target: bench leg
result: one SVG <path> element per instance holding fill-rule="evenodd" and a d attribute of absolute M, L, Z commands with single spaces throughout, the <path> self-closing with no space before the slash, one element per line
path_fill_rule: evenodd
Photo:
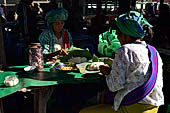
<path fill-rule="evenodd" d="M 54 86 L 50 86 L 46 87 L 41 87 L 37 89 L 34 90 L 34 94 L 35 92 L 34 97 L 34 113 L 46 113 L 46 108 L 48 100 L 52 94 L 55 88 Z"/>

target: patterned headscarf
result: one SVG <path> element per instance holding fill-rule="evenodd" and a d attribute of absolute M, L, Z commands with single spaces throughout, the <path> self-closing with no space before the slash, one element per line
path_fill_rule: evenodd
<path fill-rule="evenodd" d="M 46 22 L 47 20 L 47 25 L 48 27 L 54 22 L 58 20 L 65 20 L 63 21 L 67 20 L 68 16 L 68 11 L 66 9 L 62 8 L 57 8 L 59 9 L 52 10 L 47 13 L 45 17 Z"/>
<path fill-rule="evenodd" d="M 144 25 L 149 25 L 151 27 L 153 26 L 149 24 L 145 18 L 143 18 L 143 15 L 138 12 L 134 11 L 130 11 L 129 13 L 126 13 L 119 16 L 117 20 L 116 24 L 120 31 L 127 35 L 131 36 L 135 38 L 143 38 L 145 36 L 145 32 L 143 28 Z"/>

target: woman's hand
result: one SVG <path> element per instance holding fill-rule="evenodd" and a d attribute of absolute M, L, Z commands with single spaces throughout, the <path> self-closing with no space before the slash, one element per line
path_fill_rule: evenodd
<path fill-rule="evenodd" d="M 52 59 L 52 57 L 59 55 L 67 55 L 68 54 L 65 49 L 60 49 L 62 50 L 59 50 L 55 52 L 51 53 L 47 55 L 47 59 Z"/>
<path fill-rule="evenodd" d="M 109 75 L 111 70 L 111 69 L 108 64 L 103 64 L 105 65 L 101 65 L 99 66 L 100 72 L 104 75 Z"/>
<path fill-rule="evenodd" d="M 67 51 L 65 49 L 61 49 L 60 55 L 68 55 Z"/>

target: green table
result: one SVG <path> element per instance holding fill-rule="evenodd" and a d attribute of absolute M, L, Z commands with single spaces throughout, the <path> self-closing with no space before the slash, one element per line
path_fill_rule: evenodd
<path fill-rule="evenodd" d="M 3 73 L 0 73 L 0 113 L 3 113 L 2 104 L 2 98 L 9 95 L 14 93 L 23 88 L 25 88 L 30 87 L 35 89 L 35 93 L 34 98 L 35 102 L 34 103 L 34 113 L 46 113 L 46 104 L 54 89 L 54 86 L 60 84 L 71 84 L 90 83 L 99 83 L 100 81 L 105 79 L 104 76 L 99 75 L 98 73 L 90 74 L 82 74 L 77 71 L 73 72 L 56 70 L 55 72 L 50 72 L 50 68 L 49 67 L 45 67 L 44 71 L 40 72 L 25 72 L 24 69 L 27 66 L 10 66 L 12 67 L 8 67 Z M 16 75 L 19 79 L 19 84 L 15 85 L 17 86 L 9 87 L 5 86 L 3 82 L 6 76 L 10 76 L 11 75 Z"/>

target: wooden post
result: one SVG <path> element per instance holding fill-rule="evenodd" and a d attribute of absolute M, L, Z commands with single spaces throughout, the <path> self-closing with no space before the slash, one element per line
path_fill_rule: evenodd
<path fill-rule="evenodd" d="M 132 10 L 135 10 L 136 4 L 136 0 L 132 0 L 131 3 Z"/>
<path fill-rule="evenodd" d="M 6 66 L 6 62 L 5 49 L 4 44 L 3 35 L 1 23 L 1 17 L 0 20 L 0 65 Z"/>
<path fill-rule="evenodd" d="M 34 97 L 34 113 L 46 113 L 46 111 L 47 103 L 55 88 L 54 86 L 48 86 L 46 87 L 41 87 L 39 88 L 34 90 L 34 94 L 35 92 Z"/>
<path fill-rule="evenodd" d="M 84 3 L 82 3 L 83 5 L 83 16 L 86 15 L 86 0 L 81 1 Z"/>
<path fill-rule="evenodd" d="M 142 13 L 143 7 L 143 0 L 141 1 L 142 5 L 141 3 L 141 8 L 140 13 Z"/>
<path fill-rule="evenodd" d="M 163 5 L 164 1 L 165 0 L 160 0 L 160 7 Z"/>
<path fill-rule="evenodd" d="M 4 113 L 3 108 L 2 98 L 0 98 L 0 113 Z"/>
<path fill-rule="evenodd" d="M 102 6 L 101 1 L 102 0 L 97 0 L 97 11 L 101 11 L 101 6 L 102 8 L 101 4 Z"/>

